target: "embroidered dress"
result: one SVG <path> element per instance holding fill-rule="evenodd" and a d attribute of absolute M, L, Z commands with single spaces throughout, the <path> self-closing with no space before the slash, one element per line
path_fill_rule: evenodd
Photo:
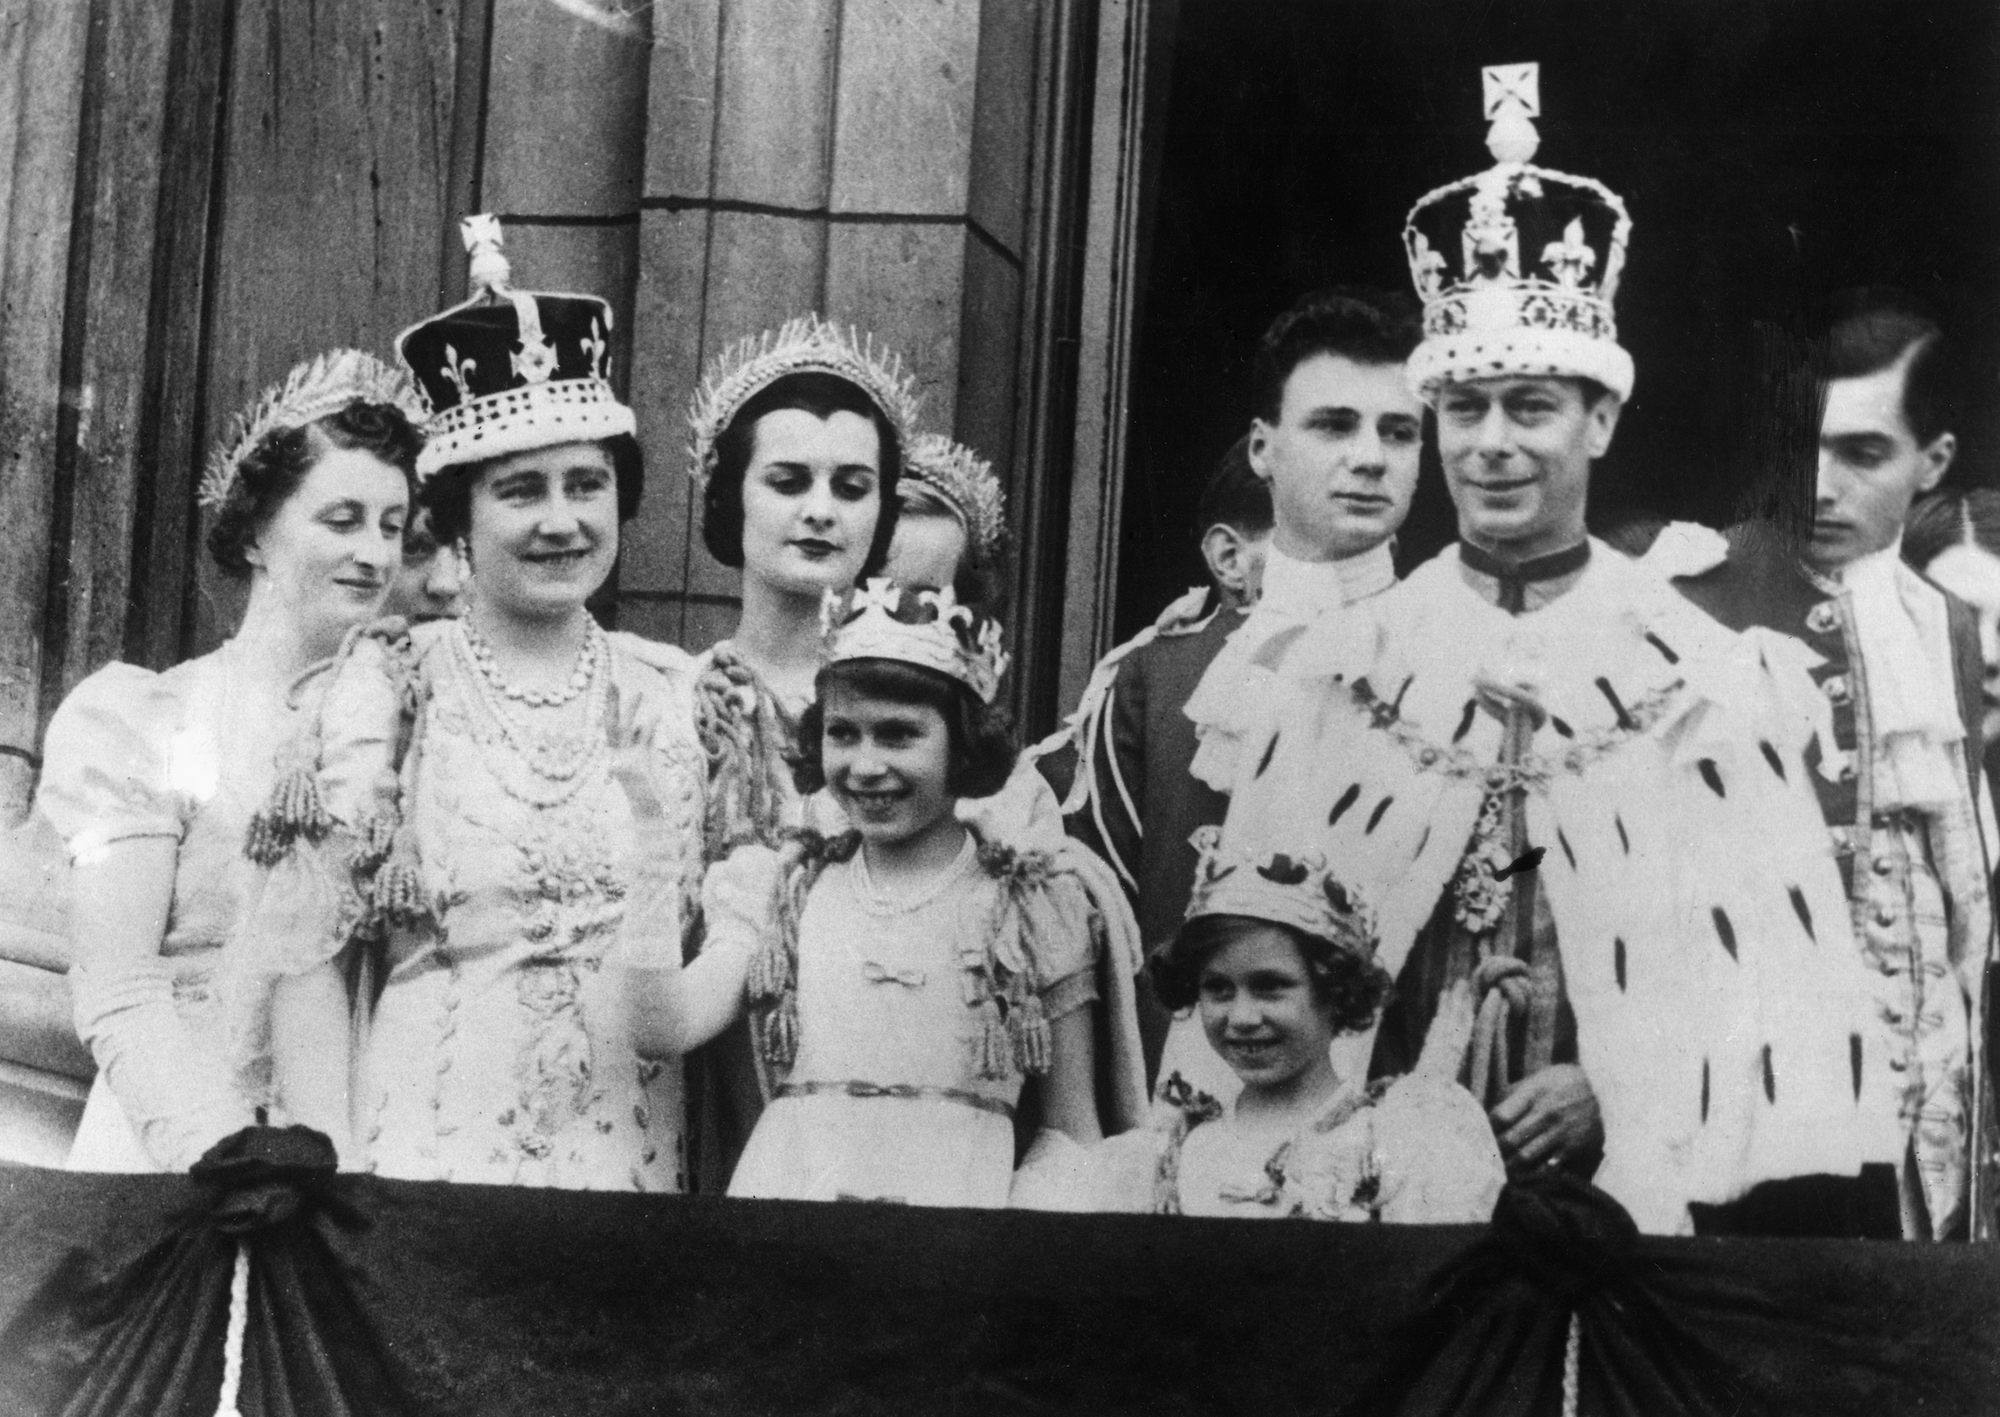
<path fill-rule="evenodd" d="M 279 898 L 333 856 L 335 889 L 273 936 L 272 953 L 296 967 L 378 927 L 384 932 L 383 983 L 364 1032 L 355 1079 L 355 1130 L 369 1170 L 394 1177 L 586 1189 L 680 1190 L 685 1186 L 681 1068 L 637 1056 L 616 971 L 603 968 L 632 884 L 636 829 L 625 791 L 610 774 L 612 742 L 638 744 L 667 818 L 645 840 L 648 873 L 685 886 L 698 870 L 706 762 L 692 731 L 692 666 L 660 648 L 592 631 L 594 669 L 553 725 L 528 719 L 499 689 L 462 621 L 420 626 L 408 638 L 362 636 L 339 667 L 312 745 L 320 793 L 335 826 L 317 847 L 301 842 L 273 869 L 265 898 Z"/>
<path fill-rule="evenodd" d="M 1074 1149 L 1066 1168 L 1072 1209 L 1167 1214 L 1254 1220 L 1297 1218 L 1320 1221 L 1422 1224 L 1484 1224 L 1507 1178 L 1484 1112 L 1464 1089 L 1446 1080 L 1415 1076 L 1372 1082 L 1350 1079 L 1309 1122 L 1280 1137 L 1237 1120 L 1233 1110 L 1172 1075 L 1163 1083 L 1148 1126 L 1091 1147 Z"/>
<path fill-rule="evenodd" d="M 37 805 L 63 839 L 73 860 L 121 841 L 163 837 L 177 842 L 173 894 L 159 955 L 171 976 L 172 1004 L 192 1060 L 202 1071 L 168 1081 L 176 1095 L 171 1109 L 130 1116 L 118 1096 L 117 1065 L 99 1071 L 69 1157 L 73 1168 L 106 1171 L 183 1170 L 215 1141 L 252 1121 L 255 1104 L 275 1100 L 253 1093 L 249 1078 L 237 1077 L 229 1040 L 234 1023 L 222 1004 L 221 953 L 241 913 L 254 870 L 241 857 L 246 827 L 272 788 L 275 753 L 298 717 L 280 701 L 242 692 L 241 649 L 230 645 L 159 674 L 117 662 L 89 676 L 67 697 L 50 723 Z M 136 1056 L 129 1065 L 147 1071 L 164 1064 Z"/>
<path fill-rule="evenodd" d="M 730 1195 L 813 1200 L 866 1199 L 944 1206 L 1005 1206 L 1013 1174 L 1013 1114 L 1026 1076 L 1049 1067 L 1048 1024 L 1097 999 L 1096 966 L 1106 928 L 1083 882 L 1049 857 L 984 846 L 970 833 L 960 857 L 929 888 L 909 898 L 888 897 L 871 882 L 854 836 L 789 848 L 774 909 L 770 891 L 711 884 L 711 928 L 754 931 L 761 943 L 748 986 L 760 1049 L 772 1072 L 772 1095 L 731 1182 Z M 1125 1091 L 1140 1092 L 1138 1077 L 1128 1069 Z"/>
<path fill-rule="evenodd" d="M 1602 1106 L 1607 1155 L 1596 1179 L 1649 1231 L 1685 1230 L 1689 1201 L 1727 1201 L 1762 1179 L 1811 1173 L 1851 1174 L 1886 1141 L 1868 1122 L 1890 1076 L 1864 1018 L 1864 991 L 1839 882 L 1801 757 L 1809 728 L 1792 708 L 1803 673 L 1795 643 L 1730 632 L 1686 603 L 1656 574 L 1596 544 L 1571 581 L 1508 611 L 1479 590 L 1453 547 L 1380 599 L 1309 629 L 1287 656 L 1285 706 L 1236 781 L 1226 832 L 1250 845 L 1319 849 L 1378 909 L 1382 963 L 1393 975 L 1437 929 L 1530 945 L 1528 1019 L 1536 1018 L 1536 939 L 1553 939 L 1561 994 L 1574 1014 L 1577 1055 Z M 1516 890 L 1515 851 L 1537 855 L 1531 892 Z"/>

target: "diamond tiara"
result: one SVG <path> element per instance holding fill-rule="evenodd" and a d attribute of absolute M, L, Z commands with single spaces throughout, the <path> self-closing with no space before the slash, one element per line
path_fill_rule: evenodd
<path fill-rule="evenodd" d="M 1005 538 L 1005 495 L 990 463 L 968 447 L 939 434 L 929 433 L 918 436 L 909 447 L 905 459 L 905 477 L 923 484 L 954 509 L 982 559 L 990 561 L 998 552 Z"/>
<path fill-rule="evenodd" d="M 357 402 L 397 407 L 414 426 L 422 427 L 426 415 L 419 393 L 407 374 L 363 351 L 339 348 L 295 367 L 282 382 L 271 386 L 231 424 L 230 431 L 211 456 L 198 491 L 198 506 L 218 510 L 228 501 L 244 461 L 263 438 L 273 431 L 301 428 Z"/>
<path fill-rule="evenodd" d="M 778 329 L 736 341 L 711 363 L 708 374 L 689 407 L 689 474 L 698 486 L 705 484 L 715 465 L 715 443 L 746 402 L 778 379 L 794 373 L 815 372 L 831 374 L 858 386 L 887 417 L 905 447 L 913 438 L 921 401 L 913 375 L 905 371 L 901 356 L 851 327 L 839 327 L 813 313 L 793 318 Z"/>

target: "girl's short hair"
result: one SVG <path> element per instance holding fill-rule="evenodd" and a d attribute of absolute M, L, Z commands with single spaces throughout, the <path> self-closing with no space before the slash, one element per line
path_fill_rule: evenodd
<path fill-rule="evenodd" d="M 326 453 L 336 448 L 363 451 L 402 472 L 414 502 L 416 491 L 415 463 L 423 442 L 422 434 L 401 410 L 390 404 L 354 402 L 309 424 L 266 432 L 241 460 L 235 478 L 205 541 L 212 557 L 224 574 L 234 579 L 248 579 L 252 569 L 246 553 L 280 507 L 296 492 L 310 471 Z"/>
<path fill-rule="evenodd" d="M 859 386 L 831 373 L 809 371 L 782 376 L 747 400 L 715 440 L 715 463 L 703 487 L 702 532 L 705 545 L 718 562 L 733 568 L 743 568 L 743 483 L 754 449 L 756 424 L 765 414 L 796 408 L 824 421 L 837 412 L 852 412 L 870 420 L 878 434 L 879 513 L 873 540 L 857 580 L 879 573 L 886 560 L 897 521 L 898 486 L 904 451 L 893 423 Z"/>
<path fill-rule="evenodd" d="M 432 534 L 441 546 L 465 536 L 470 530 L 472 488 L 498 458 L 447 466 L 427 478 L 419 497 L 429 517 Z M 629 521 L 638 511 L 644 484 L 643 454 L 635 435 L 622 434 L 595 441 L 608 453 L 614 469 L 619 521 Z"/>
<path fill-rule="evenodd" d="M 1333 1026 L 1338 1033 L 1358 1032 L 1371 1026 L 1393 987 L 1391 978 L 1380 965 L 1289 924 L 1244 915 L 1214 914 L 1197 916 L 1185 921 L 1171 942 L 1151 960 L 1148 971 L 1156 994 L 1167 1008 L 1177 1012 L 1197 1005 L 1201 974 L 1211 959 L 1226 945 L 1261 931 L 1277 931 L 1292 941 L 1299 952 L 1318 1002 L 1331 1005 Z"/>
<path fill-rule="evenodd" d="M 799 721 L 797 754 L 792 763 L 795 784 L 805 794 L 827 786 L 822 761 L 825 698 L 837 686 L 857 696 L 934 708 L 947 724 L 950 754 L 946 785 L 956 797 L 986 798 L 1002 790 L 1014 769 L 1017 753 L 1003 710 L 983 703 L 967 685 L 938 671 L 891 659 L 854 659 L 828 665 L 818 674 L 815 699 Z"/>

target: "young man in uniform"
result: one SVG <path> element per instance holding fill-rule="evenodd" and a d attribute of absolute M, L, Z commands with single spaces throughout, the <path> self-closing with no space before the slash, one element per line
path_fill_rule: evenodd
<path fill-rule="evenodd" d="M 1407 515 L 1418 474 L 1424 408 L 1408 390 L 1402 367 L 1420 334 L 1416 308 L 1406 297 L 1348 287 L 1309 294 L 1277 318 L 1261 340 L 1255 364 L 1256 411 L 1251 430 L 1225 460 L 1209 492 L 1262 513 L 1254 540 L 1248 523 L 1204 505 L 1204 551 L 1219 587 L 1254 566 L 1258 593 L 1201 621 L 1192 619 L 1195 603 L 1185 598 L 1153 629 L 1102 662 L 1065 737 L 1077 743 L 1094 768 L 1073 785 L 1065 808 L 1072 831 L 1109 858 L 1132 889 L 1143 937 L 1150 948 L 1166 943 L 1180 925 L 1192 886 L 1196 854 L 1188 839 L 1197 827 L 1221 823 L 1227 802 L 1214 786 L 1229 779 L 1225 764 L 1247 720 L 1265 705 L 1254 686 L 1271 678 L 1262 661 L 1273 646 L 1326 614 L 1384 591 L 1395 582 L 1390 542 Z M 1151 1067 L 1157 1065 L 1168 1021 L 1146 993 L 1141 1025 Z"/>
<path fill-rule="evenodd" d="M 1676 582 L 1690 599 L 1731 628 L 1762 627 L 1801 639 L 1810 651 L 1814 734 L 1805 759 L 1847 891 L 1851 923 L 1872 988 L 1873 1024 L 1898 1085 L 1886 1099 L 1895 1149 L 1857 1177 L 1814 1177 L 1769 1183 L 1732 1205 L 1696 1215 L 1700 1228 L 1716 1233 L 1813 1234 L 1940 1239 L 1967 1234 L 1974 1117 L 1972 1072 L 1991 919 L 1980 736 L 1982 661 L 1973 613 L 1901 562 L 1898 549 L 1912 500 L 1937 485 L 1953 459 L 1948 351 L 1938 326 L 1892 292 L 1862 292 L 1847 299 L 1826 340 L 1812 519 L 1801 540 L 1769 521 L 1732 528 L 1726 561 Z"/>

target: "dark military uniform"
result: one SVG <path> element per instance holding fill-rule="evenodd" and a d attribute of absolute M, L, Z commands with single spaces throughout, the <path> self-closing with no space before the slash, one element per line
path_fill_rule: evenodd
<path fill-rule="evenodd" d="M 1905 1077 L 1904 1119 L 1913 1136 L 1900 1187 L 1892 1168 L 1869 1168 L 1858 1183 L 1817 1176 L 1768 1183 L 1733 1205 L 1696 1209 L 1697 1228 L 1716 1233 L 1822 1233 L 1925 1237 L 1964 1233 L 1965 1129 L 1971 1124 L 1962 1019 L 1953 1019 L 1952 953 L 1968 947 L 1983 954 L 1986 940 L 1953 943 L 1954 924 L 1985 917 L 1985 905 L 1946 864 L 1954 858 L 1985 862 L 1975 823 L 1881 804 L 1875 799 L 1875 736 L 1869 728 L 1869 665 L 1863 661 L 1850 593 L 1807 572 L 1770 526 L 1750 525 L 1731 530 L 1728 559 L 1711 569 L 1674 582 L 1685 596 L 1731 629 L 1763 628 L 1799 638 L 1821 658 L 1810 674 L 1826 702 L 1831 751 L 1816 737 L 1805 756 L 1850 901 L 1854 936 L 1875 979 L 1878 1018 L 1891 1044 L 1890 1068 Z M 1944 606 L 1971 804 L 1980 799 L 1982 662 L 1974 613 L 1964 604 L 1933 586 Z"/>
<path fill-rule="evenodd" d="M 1232 632 L 1244 622 L 1244 611 L 1224 607 L 1207 610 L 1206 617 L 1179 621 L 1167 616 L 1153 637 L 1124 653 L 1102 698 L 1086 697 L 1073 725 L 1071 741 L 1040 759 L 1042 769 L 1060 795 L 1072 792 L 1081 754 L 1088 753 L 1091 775 L 1085 800 L 1064 818 L 1068 831 L 1111 863 L 1132 896 L 1142 938 L 1150 952 L 1170 940 L 1182 923 L 1194 878 L 1196 854 L 1188 839 L 1199 826 L 1222 823 L 1229 799 L 1195 778 L 1188 771 L 1199 741 L 1184 707 Z M 1149 1074 L 1156 1069 L 1169 1019 L 1148 990 L 1140 991 L 1141 1028 Z"/>

